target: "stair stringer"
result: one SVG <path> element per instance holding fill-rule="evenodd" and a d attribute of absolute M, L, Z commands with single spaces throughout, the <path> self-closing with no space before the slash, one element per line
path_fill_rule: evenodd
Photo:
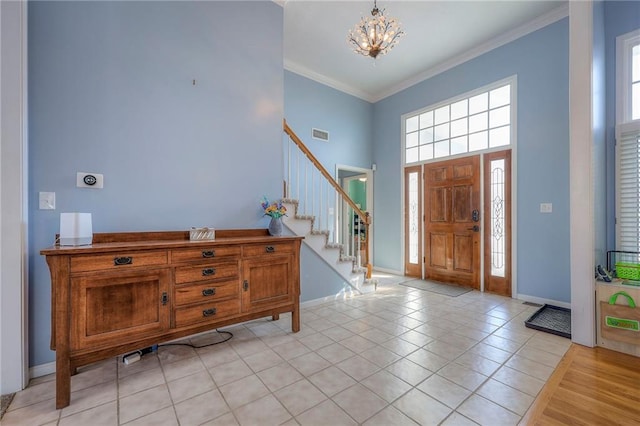
<path fill-rule="evenodd" d="M 351 288 L 358 293 L 362 294 L 373 290 L 374 286 L 368 284 L 365 279 L 366 272 L 366 268 L 357 268 L 355 257 L 343 255 L 343 245 L 330 243 L 328 241 L 329 232 L 325 230 L 318 230 L 312 229 L 316 218 L 313 216 L 297 214 L 298 201 L 291 199 L 283 199 L 282 201 L 289 213 L 283 217 L 283 224 L 292 232 L 296 235 L 305 237 L 303 241 L 310 248 L 327 264 L 338 273 Z"/>

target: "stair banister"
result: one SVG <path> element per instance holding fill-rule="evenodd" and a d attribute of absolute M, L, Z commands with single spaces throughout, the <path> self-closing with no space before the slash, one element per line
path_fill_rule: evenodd
<path fill-rule="evenodd" d="M 330 175 L 322 165 L 298 137 L 290 128 L 284 119 L 284 130 L 287 134 L 318 169 L 334 188 L 349 205 L 351 207 L 356 211 L 359 216 L 365 218 L 364 221 L 366 225 L 370 225 L 370 220 L 368 212 L 362 211 L 353 201 L 349 196 L 336 182 L 333 176 Z"/>
<path fill-rule="evenodd" d="M 288 125 L 285 118 L 283 120 L 283 130 L 298 147 L 324 177 L 326 181 L 330 184 L 339 195 L 341 199 L 347 203 L 364 223 L 365 231 L 365 235 L 369 236 L 369 227 L 371 220 L 369 213 L 361 210 L 349 196 L 311 152 L 302 141 Z M 368 245 L 365 245 L 365 251 L 367 259 L 367 278 L 370 278 L 371 270 L 369 251 Z M 360 236 L 358 232 L 357 246 L 359 252 L 360 244 Z M 305 166 L 305 188 L 307 178 L 306 165 Z M 306 203 L 306 191 L 305 193 L 305 205 Z M 299 186 L 299 178 L 297 180 Z M 299 156 L 297 162 L 299 163 Z M 298 189 L 299 196 L 299 187 Z"/>

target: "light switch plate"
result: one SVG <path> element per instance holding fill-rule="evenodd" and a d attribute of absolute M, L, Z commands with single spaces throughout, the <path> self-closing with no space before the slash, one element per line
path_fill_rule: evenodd
<path fill-rule="evenodd" d="M 39 192 L 39 209 L 42 210 L 54 210 L 55 208 L 55 192 Z"/>
<path fill-rule="evenodd" d="M 541 203 L 540 206 L 540 212 L 543 213 L 552 213 L 552 203 Z"/>

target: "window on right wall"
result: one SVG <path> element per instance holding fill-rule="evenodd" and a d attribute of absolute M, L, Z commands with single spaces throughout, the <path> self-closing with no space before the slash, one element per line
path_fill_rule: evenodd
<path fill-rule="evenodd" d="M 640 252 L 640 29 L 617 37 L 616 65 L 617 69 L 616 82 L 616 219 L 616 244 L 618 250 Z"/>

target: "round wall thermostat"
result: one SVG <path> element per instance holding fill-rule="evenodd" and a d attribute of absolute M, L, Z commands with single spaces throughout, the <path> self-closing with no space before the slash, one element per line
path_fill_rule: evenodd
<path fill-rule="evenodd" d="M 86 185 L 94 186 L 97 182 L 97 180 L 95 176 L 90 174 L 88 174 L 84 176 L 83 180 Z"/>

